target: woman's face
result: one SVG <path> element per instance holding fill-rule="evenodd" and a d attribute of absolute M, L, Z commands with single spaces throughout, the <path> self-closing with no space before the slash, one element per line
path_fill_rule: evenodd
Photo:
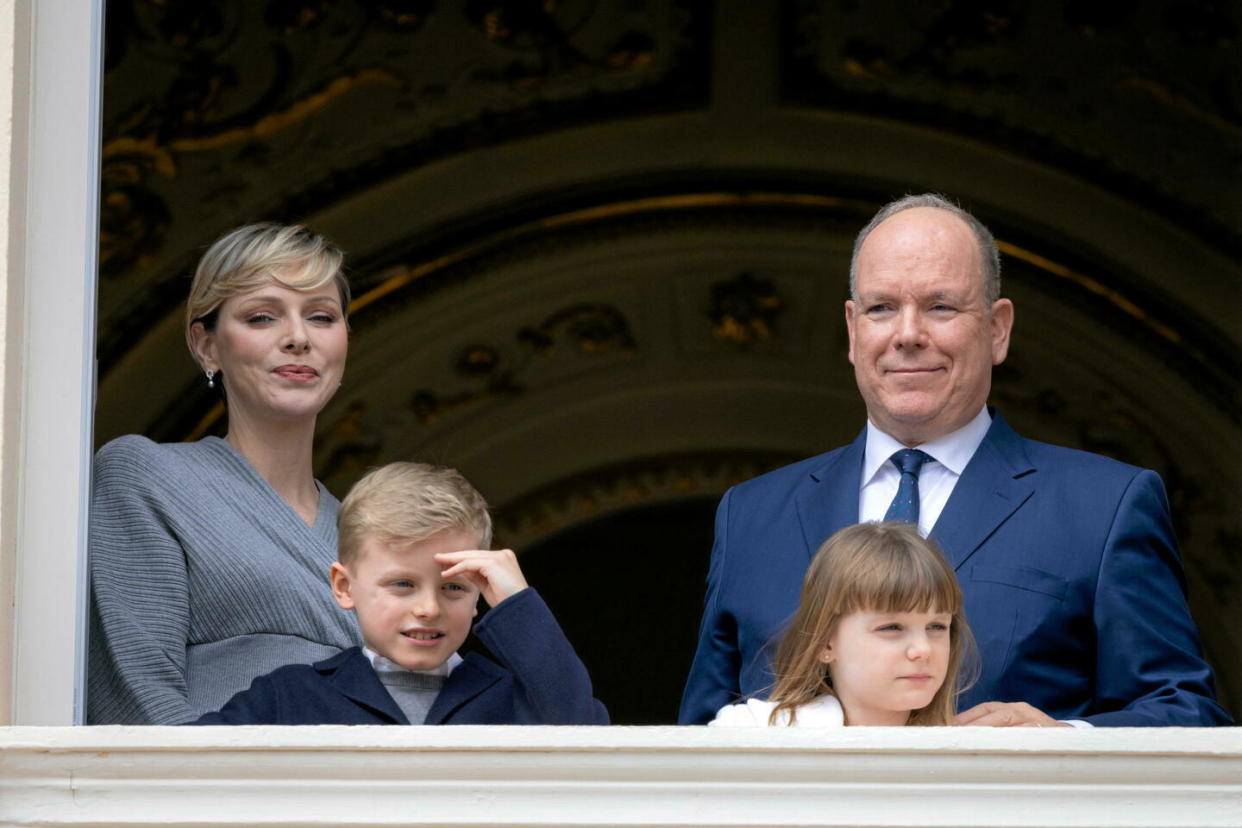
<path fill-rule="evenodd" d="M 214 331 L 207 331 L 200 322 L 193 325 L 190 333 L 202 368 L 221 372 L 232 418 L 285 421 L 309 418 L 313 420 L 339 387 L 347 354 L 347 329 L 338 289 L 334 282 L 306 291 L 290 288 L 275 281 L 225 300 L 220 306 Z"/>

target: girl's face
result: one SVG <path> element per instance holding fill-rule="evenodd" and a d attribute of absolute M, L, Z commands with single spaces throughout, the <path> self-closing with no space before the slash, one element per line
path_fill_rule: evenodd
<path fill-rule="evenodd" d="M 945 680 L 950 651 L 950 613 L 860 611 L 843 616 L 829 642 L 820 653 L 820 660 L 828 664 L 834 692 L 843 707 L 847 725 L 899 726 L 907 724 L 909 713 L 928 705 Z"/>
<path fill-rule="evenodd" d="M 190 329 L 202 367 L 222 372 L 231 416 L 263 420 L 313 419 L 335 393 L 341 381 L 347 350 L 347 329 L 337 286 L 333 282 L 312 290 L 296 290 L 275 282 L 226 299 L 220 306 L 214 331 L 206 331 L 200 322 Z"/>

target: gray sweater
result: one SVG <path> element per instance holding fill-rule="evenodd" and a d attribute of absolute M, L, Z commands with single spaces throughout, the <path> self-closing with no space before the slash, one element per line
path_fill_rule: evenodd
<path fill-rule="evenodd" d="M 91 595 L 87 723 L 178 724 L 218 708 L 257 677 L 288 663 L 319 661 L 360 642 L 354 615 L 335 606 L 326 575 L 336 556 L 335 518 L 340 503 L 319 483 L 320 499 L 315 525 L 309 527 L 230 444 L 212 436 L 195 443 L 161 444 L 130 434 L 104 445 L 95 458 L 89 539 L 89 566 Z"/>

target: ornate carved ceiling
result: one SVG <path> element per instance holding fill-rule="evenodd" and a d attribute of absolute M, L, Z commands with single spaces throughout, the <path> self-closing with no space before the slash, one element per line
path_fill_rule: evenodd
<path fill-rule="evenodd" d="M 433 160 L 571 127 L 712 107 L 712 84 L 731 72 L 776 78 L 781 107 L 857 113 L 942 129 L 1066 170 L 1137 202 L 1235 256 L 1242 248 L 1242 52 L 1238 6 L 1214 2 L 1033 3 L 1016 0 L 850 3 L 801 0 L 768 6 L 776 48 L 712 55 L 726 29 L 747 23 L 731 6 L 696 0 L 458 0 L 220 0 L 109 0 L 107 28 L 99 354 L 104 374 L 182 297 L 184 275 L 203 246 L 224 229 L 259 217 L 298 219 Z"/>
<path fill-rule="evenodd" d="M 105 370 L 142 333 L 151 313 L 163 313 L 182 298 L 184 274 L 203 245 L 226 228 L 262 217 L 295 219 L 432 159 L 587 122 L 705 105 L 707 18 L 704 3 L 554 2 L 436 2 L 412 0 L 227 0 L 209 3 L 168 0 L 111 0 L 108 4 L 101 233 L 101 361 Z"/>
<path fill-rule="evenodd" d="M 837 108 L 909 120 L 971 136 L 1070 171 L 1141 202 L 1238 254 L 1242 248 L 1242 33 L 1242 9 L 1236 3 L 1195 0 L 1191 2 L 1032 2 L 1028 0 L 949 0 L 945 2 L 798 0 L 788 3 L 781 78 L 782 98 L 791 104 Z"/>

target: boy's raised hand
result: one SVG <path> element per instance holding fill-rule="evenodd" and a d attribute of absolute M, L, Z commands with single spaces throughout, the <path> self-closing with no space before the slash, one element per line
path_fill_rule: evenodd
<path fill-rule="evenodd" d="M 517 560 L 516 554 L 510 549 L 496 550 L 467 550 L 455 552 L 438 553 L 434 556 L 436 561 L 446 568 L 441 573 L 441 578 L 465 577 L 477 586 L 490 607 L 494 607 L 507 598 L 528 587 Z"/>

